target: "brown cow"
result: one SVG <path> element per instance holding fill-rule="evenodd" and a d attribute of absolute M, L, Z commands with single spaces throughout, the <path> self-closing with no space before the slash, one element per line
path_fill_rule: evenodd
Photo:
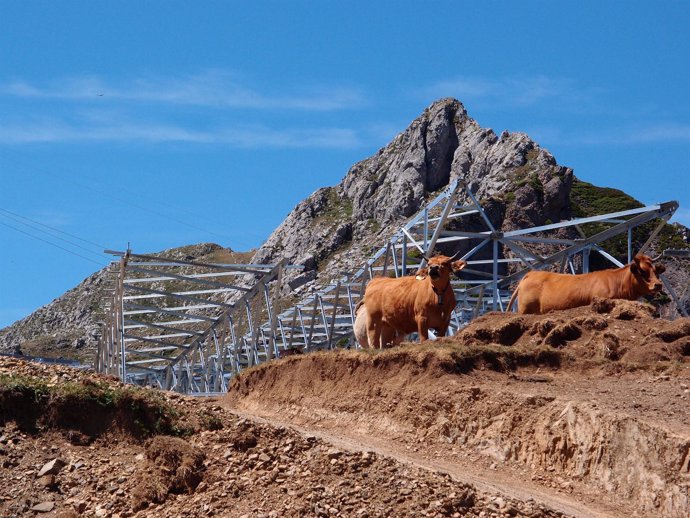
<path fill-rule="evenodd" d="M 365 292 L 365 298 L 368 315 L 366 328 L 370 346 L 382 348 L 393 341 L 394 332 L 407 334 L 417 331 L 421 341 L 428 340 L 428 332 L 431 327 L 437 331 L 437 336 L 444 336 L 450 323 L 451 313 L 457 304 L 450 282 L 450 276 L 452 272 L 461 270 L 467 263 L 462 260 L 453 261 L 457 255 L 450 257 L 440 255 L 428 259 L 428 276 L 421 275 L 396 278 L 378 277 L 370 281 Z"/>
<path fill-rule="evenodd" d="M 355 310 L 354 335 L 361 348 L 369 348 L 369 343 L 367 333 L 367 327 L 368 313 L 365 304 L 364 296 L 356 305 Z M 395 329 L 387 329 L 381 332 L 388 336 L 393 336 L 391 343 L 384 345 L 396 346 L 401 344 L 407 334 L 393 330 Z M 428 268 L 422 268 L 413 274 L 419 280 L 423 280 L 428 274 Z"/>
<path fill-rule="evenodd" d="M 630 264 L 618 269 L 612 269 L 577 275 L 564 274 L 542 271 L 531 271 L 524 276 L 511 298 L 507 308 L 509 312 L 518 293 L 518 314 L 543 314 L 552 310 L 561 310 L 590 304 L 595 297 L 635 300 L 642 296 L 660 292 L 663 285 L 658 277 L 665 269 L 662 264 L 653 265 L 654 259 L 639 253 Z"/>

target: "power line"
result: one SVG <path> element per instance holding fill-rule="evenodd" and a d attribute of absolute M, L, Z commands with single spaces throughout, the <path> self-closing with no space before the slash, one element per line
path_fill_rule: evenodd
<path fill-rule="evenodd" d="M 77 181 L 73 181 L 72 183 L 90 191 L 95 190 L 107 195 L 109 198 L 117 200 L 133 207 L 185 226 L 223 239 L 232 241 L 233 238 L 227 235 L 217 233 L 195 225 L 183 220 L 172 216 L 168 213 L 164 213 L 153 209 L 147 206 L 139 204 L 127 198 L 113 194 L 112 192 L 104 190 L 92 185 L 87 185 Z M 181 211 L 196 217 L 203 217 L 199 214 L 176 206 L 156 200 L 148 200 L 161 206 L 169 207 L 177 211 Z M 119 190 L 122 191 L 122 186 Z"/>
<path fill-rule="evenodd" d="M 19 220 L 9 215 L 0 213 L 0 215 L 10 219 L 28 227 L 32 230 L 38 231 L 51 237 L 51 238 L 59 240 L 69 244 L 77 248 L 102 258 L 103 254 L 99 252 L 95 252 L 74 242 L 52 234 L 51 233 L 41 229 Z M 37 223 L 48 228 L 53 228 L 43 224 Z M 80 240 L 77 236 L 73 236 Z M 106 247 L 102 247 L 102 249 Z M 64 233 L 70 235 L 70 234 Z"/>
<path fill-rule="evenodd" d="M 48 244 L 54 247 L 58 248 L 71 254 L 98 265 L 101 267 L 105 267 L 108 265 L 99 262 L 68 249 L 44 239 L 29 233 L 0 221 L 0 225 L 2 225 L 33 238 Z"/>
<path fill-rule="evenodd" d="M 183 225 L 187 227 L 228 241 L 232 244 L 237 238 L 215 232 L 190 223 L 181 219 L 172 216 L 168 210 L 166 213 L 155 210 L 147 206 L 136 203 L 127 198 L 114 195 L 112 192 L 101 189 L 94 185 L 87 185 L 75 180 L 71 183 L 91 192 L 95 190 L 106 195 L 111 199 L 117 200 L 130 206 L 144 211 L 173 222 Z M 174 211 L 186 213 L 197 218 L 202 218 L 204 215 L 158 200 L 146 200 L 155 203 L 163 207 L 167 207 L 173 209 Z M 17 163 L 16 159 L 0 154 L 0 158 Z M 101 250 L 108 247 L 97 245 Z M 81 240 L 86 241 L 76 236 L 71 236 Z M 36 171 L 29 174 L 37 175 Z"/>
<path fill-rule="evenodd" d="M 96 246 L 100 251 L 108 247 L 105 246 L 80 237 L 62 230 L 52 227 L 46 224 L 42 223 L 0 207 L 0 211 L 4 212 L 13 216 L 26 220 L 30 222 L 47 228 L 51 230 L 71 237 L 77 239 L 81 241 Z M 22 223 L 21 221 L 18 222 Z"/>

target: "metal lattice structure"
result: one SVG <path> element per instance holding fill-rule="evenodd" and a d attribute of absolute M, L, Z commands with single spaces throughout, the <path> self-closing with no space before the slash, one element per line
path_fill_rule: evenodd
<path fill-rule="evenodd" d="M 287 354 L 355 345 L 352 335 L 356 304 L 362 297 L 368 281 L 375 275 L 403 276 L 418 269 L 437 248 L 452 254 L 461 249 L 468 265 L 452 283 L 458 301 L 448 333 L 453 335 L 475 317 L 488 311 L 505 310 L 512 285 L 531 269 L 551 269 L 576 273 L 589 271 L 591 253 L 596 253 L 617 267 L 624 265 L 604 248 L 605 243 L 616 236 L 626 236 L 628 262 L 633 256 L 633 229 L 660 219 L 638 252 L 644 252 L 678 207 L 676 201 L 525 229 L 502 232 L 495 229 L 487 213 L 465 183 L 458 180 L 434 198 L 380 246 L 358 270 L 344 272 L 329 284 L 313 290 L 295 305 L 277 314 L 275 300 L 282 284 L 285 262 L 274 265 L 219 265 L 183 262 L 127 253 L 115 253 L 120 256 L 117 285 L 108 312 L 96 367 L 130 382 L 152 384 L 162 388 L 195 393 L 226 391 L 228 380 L 243 368 Z M 244 280 L 243 284 L 217 280 L 237 275 Z M 588 236 L 582 228 L 597 224 L 597 232 Z M 188 283 L 186 289 L 174 289 L 168 283 Z M 663 280 L 674 301 L 679 302 L 669 284 Z M 182 305 L 171 305 L 169 299 L 182 300 Z M 206 289 L 191 289 L 195 283 Z M 154 304 L 162 299 L 168 304 Z"/>
<path fill-rule="evenodd" d="M 274 283 L 279 290 L 284 269 L 296 266 L 286 266 L 284 261 L 274 265 L 242 264 L 211 264 L 136 254 L 128 252 L 106 251 L 120 257 L 113 271 L 117 276 L 116 286 L 107 308 L 96 360 L 96 370 L 115 375 L 127 382 L 190 393 L 206 393 L 226 391 L 228 379 L 243 368 L 271 356 L 271 340 L 256 325 L 264 319 L 275 320 L 272 310 L 276 294 L 270 294 L 269 284 Z"/>

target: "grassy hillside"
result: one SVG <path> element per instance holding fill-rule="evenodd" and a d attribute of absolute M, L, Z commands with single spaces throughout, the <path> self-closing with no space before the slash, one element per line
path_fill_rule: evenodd
<path fill-rule="evenodd" d="M 628 210 L 643 207 L 642 203 L 620 190 L 606 187 L 600 187 L 574 178 L 570 195 L 570 203 L 573 217 L 586 217 L 608 213 Z M 655 248 L 659 252 L 667 248 L 690 248 L 672 225 L 666 224 L 658 235 Z M 627 262 L 627 236 L 620 235 L 604 243 L 604 248 L 617 258 L 623 262 Z M 652 221 L 633 230 L 633 250 L 639 249 L 656 226 L 659 221 Z M 588 237 L 604 230 L 610 226 L 609 224 L 597 223 L 583 225 L 583 231 Z M 592 256 L 593 262 L 592 267 L 596 268 L 602 266 L 607 267 L 611 265 L 598 265 L 598 256 Z"/>

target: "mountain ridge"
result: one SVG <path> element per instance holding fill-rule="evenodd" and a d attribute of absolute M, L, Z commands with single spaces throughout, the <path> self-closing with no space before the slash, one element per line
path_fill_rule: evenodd
<path fill-rule="evenodd" d="M 353 165 L 338 185 L 319 188 L 297 205 L 249 260 L 255 263 L 272 263 L 283 257 L 290 263 L 304 265 L 304 271 L 286 271 L 286 295 L 298 296 L 316 283 L 328 281 L 340 272 L 361 266 L 371 250 L 453 180 L 464 179 L 475 197 L 481 201 L 487 215 L 496 229 L 506 231 L 553 223 L 601 209 L 600 205 L 590 206 L 600 191 L 621 204 L 641 204 L 620 190 L 595 187 L 588 192 L 582 186 L 591 185 L 576 178 L 571 168 L 560 165 L 549 151 L 541 147 L 525 133 L 504 131 L 498 136 L 491 128 L 483 128 L 469 115 L 460 101 L 447 98 L 434 102 L 402 132 L 375 154 Z M 74 289 L 23 319 L 0 331 L 0 351 L 15 351 L 28 341 L 37 341 L 39 350 L 59 351 L 69 355 L 77 351 L 93 351 L 99 333 L 93 315 L 95 305 L 106 289 L 100 271 L 95 273 Z M 220 245 L 200 244 L 166 251 L 196 258 L 219 252 Z M 689 233 L 685 227 L 667 225 L 660 237 L 679 246 L 687 246 Z M 681 286 L 690 277 L 687 265 L 676 261 L 671 276 Z M 572 230 L 563 230 L 563 237 L 575 237 Z M 482 223 L 477 219 L 468 221 L 469 227 Z M 689 305 L 690 294 L 683 292 Z"/>

